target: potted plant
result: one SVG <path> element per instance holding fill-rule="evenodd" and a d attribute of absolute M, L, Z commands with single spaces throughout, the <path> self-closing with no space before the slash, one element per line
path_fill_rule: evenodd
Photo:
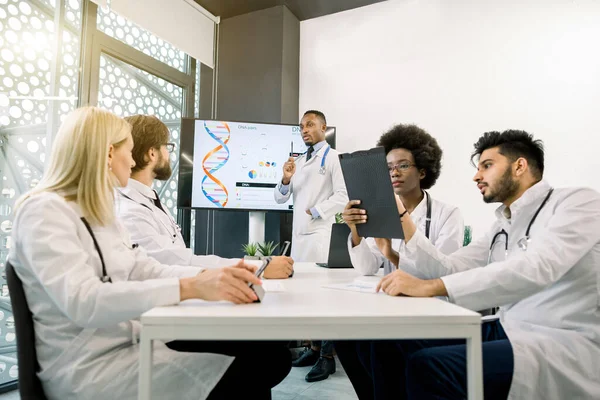
<path fill-rule="evenodd" d="M 258 251 L 258 247 L 259 247 L 257 243 L 250 243 L 242 245 L 242 249 L 245 254 L 244 259 L 247 260 L 259 260 L 260 258 L 257 253 Z"/>
<path fill-rule="evenodd" d="M 275 250 L 279 245 L 279 243 L 276 244 L 272 241 L 268 242 L 267 242 L 260 244 L 258 244 L 258 252 L 264 257 L 272 256 Z"/>

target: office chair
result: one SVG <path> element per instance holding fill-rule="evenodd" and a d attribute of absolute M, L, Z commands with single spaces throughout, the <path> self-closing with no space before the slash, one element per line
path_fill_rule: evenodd
<path fill-rule="evenodd" d="M 17 341 L 17 356 L 19 372 L 18 381 L 19 392 L 22 400 L 47 400 L 40 381 L 36 374 L 39 369 L 39 365 L 37 359 L 35 343 L 35 336 L 32 315 L 27 302 L 23 288 L 22 282 L 16 274 L 11 264 L 7 262 L 5 269 L 12 307 Z"/>

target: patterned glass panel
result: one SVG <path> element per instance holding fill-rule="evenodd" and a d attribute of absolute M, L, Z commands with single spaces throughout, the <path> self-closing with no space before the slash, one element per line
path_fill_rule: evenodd
<path fill-rule="evenodd" d="M 106 34 L 150 56 L 183 72 L 186 72 L 185 53 L 177 48 L 146 30 L 136 25 L 110 10 L 110 1 L 108 1 L 109 8 L 105 9 L 98 7 L 97 28 Z"/>
<path fill-rule="evenodd" d="M 199 118 L 200 104 L 200 72 L 201 66 L 200 62 L 196 62 L 196 68 L 195 89 L 195 93 L 194 114 L 196 118 Z"/>
<path fill-rule="evenodd" d="M 178 86 L 105 54 L 102 54 L 100 60 L 98 105 L 110 110 L 116 114 L 122 116 L 137 114 L 144 114 L 155 115 L 168 126 L 171 133 L 171 141 L 176 143 L 175 151 L 169 155 L 173 172 L 171 179 L 165 182 L 155 181 L 154 186 L 160 196 L 162 201 L 170 210 L 174 216 L 178 215 L 176 206 L 177 194 L 179 153 L 179 141 L 181 110 L 183 102 L 183 90 Z"/>
<path fill-rule="evenodd" d="M 75 108 L 78 92 L 80 39 L 81 35 L 81 0 L 36 0 L 32 1 L 0 0 L 0 273 L 0 384 L 12 381 L 18 377 L 18 368 L 16 364 L 14 322 L 10 305 L 10 300 L 4 272 L 5 262 L 10 246 L 14 202 L 22 194 L 36 185 L 41 177 L 46 159 L 46 138 L 48 129 L 53 131 L 61 118 Z M 54 23 L 58 4 L 64 6 L 64 25 L 56 27 Z M 53 75 L 52 68 L 58 57 L 60 61 L 57 76 Z M 53 121 L 53 127 L 48 127 L 49 121 Z M 60 47 L 55 44 L 60 37 Z"/>

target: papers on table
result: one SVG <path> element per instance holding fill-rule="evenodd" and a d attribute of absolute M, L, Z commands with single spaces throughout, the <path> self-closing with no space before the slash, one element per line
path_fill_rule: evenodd
<path fill-rule="evenodd" d="M 359 292 L 366 293 L 370 293 L 375 294 L 377 285 L 381 277 L 361 277 L 353 280 L 353 281 L 345 283 L 329 284 L 323 285 L 322 287 L 326 288 Z"/>
<path fill-rule="evenodd" d="M 284 292 L 286 291 L 284 286 L 282 282 L 278 281 L 272 281 L 264 279 L 262 281 L 264 290 L 267 292 Z"/>

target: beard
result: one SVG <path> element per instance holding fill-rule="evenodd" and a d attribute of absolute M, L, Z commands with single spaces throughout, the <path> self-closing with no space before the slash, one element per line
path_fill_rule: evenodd
<path fill-rule="evenodd" d="M 514 196 L 518 192 L 519 188 L 519 183 L 512 178 L 512 171 L 510 165 L 509 165 L 495 186 L 494 190 L 490 190 L 488 194 L 483 196 L 483 199 L 486 203 L 503 202 L 507 199 Z"/>
<path fill-rule="evenodd" d="M 155 175 L 155 179 L 162 181 L 166 181 L 170 178 L 172 174 L 172 170 L 168 159 L 164 159 L 161 154 L 159 159 L 159 163 L 157 163 L 157 166 L 152 170 Z"/>

